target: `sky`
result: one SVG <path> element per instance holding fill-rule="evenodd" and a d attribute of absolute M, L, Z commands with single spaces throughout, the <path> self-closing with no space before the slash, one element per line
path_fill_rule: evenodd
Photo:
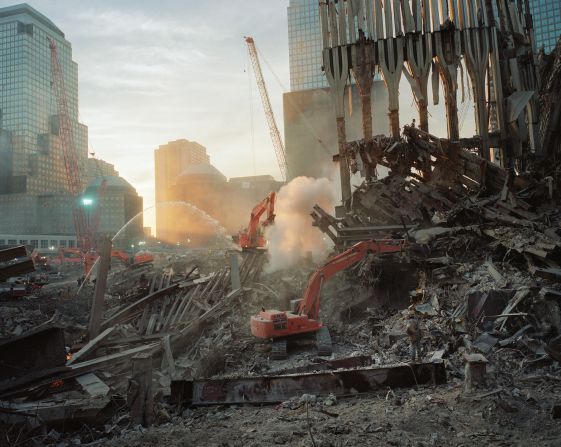
<path fill-rule="evenodd" d="M 288 91 L 289 85 L 287 13 L 288 0 L 275 1 L 247 0 L 236 2 L 221 0 L 198 1 L 190 0 L 87 0 L 28 0 L 29 4 L 53 21 L 64 33 L 72 45 L 74 60 L 78 63 L 80 121 L 88 126 L 90 151 L 97 157 L 114 164 L 120 175 L 132 184 L 143 197 L 145 208 L 154 204 L 154 149 L 169 141 L 183 138 L 198 142 L 207 148 L 212 163 L 227 177 L 269 174 L 280 180 L 280 175 L 243 36 L 254 36 L 257 47 Z M 262 65 L 272 105 L 282 135 L 282 88 L 263 62 Z M 154 227 L 154 217 L 152 212 L 145 215 L 145 225 Z M 0 0 L 1 7 L 17 3 Z"/>

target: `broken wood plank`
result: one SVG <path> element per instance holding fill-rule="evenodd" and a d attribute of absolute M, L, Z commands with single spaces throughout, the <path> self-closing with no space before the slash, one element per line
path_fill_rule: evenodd
<path fill-rule="evenodd" d="M 505 288 L 507 283 L 507 282 L 503 276 L 496 268 L 491 260 L 486 260 L 485 264 L 489 273 L 497 283 L 500 289 L 501 288 Z"/>
<path fill-rule="evenodd" d="M 162 364 L 164 363 L 164 359 L 166 360 L 169 370 L 171 379 L 174 380 L 176 377 L 175 360 L 174 360 L 170 342 L 170 335 L 165 335 L 167 336 L 163 337 L 161 342 L 164 351 L 164 355 L 162 359 Z"/>
<path fill-rule="evenodd" d="M 110 388 L 100 379 L 93 373 L 86 373 L 86 374 L 78 376 L 75 379 L 90 396 L 91 397 L 107 396 L 109 394 Z"/>
<path fill-rule="evenodd" d="M 518 289 L 514 296 L 509 302 L 501 314 L 510 314 L 515 307 L 527 297 L 530 293 L 529 287 L 523 287 Z M 496 320 L 494 324 L 495 328 L 502 330 L 506 322 L 509 317 L 505 316 L 506 317 L 501 317 Z"/>
<path fill-rule="evenodd" d="M 145 334 L 146 335 L 150 335 L 154 332 L 158 318 L 158 314 L 156 313 L 152 313 L 149 320 Z"/>
<path fill-rule="evenodd" d="M 101 324 L 101 330 L 124 321 L 132 314 L 141 309 L 145 306 L 172 293 L 179 285 L 176 283 L 164 289 L 156 291 L 133 303 L 121 310 Z"/>
<path fill-rule="evenodd" d="M 71 360 L 67 361 L 67 365 L 70 365 L 78 361 L 83 359 L 86 355 L 90 353 L 99 346 L 102 341 L 103 341 L 114 331 L 115 327 L 114 326 L 106 329 L 98 335 L 98 336 L 91 340 L 77 352 L 73 354 Z"/>
<path fill-rule="evenodd" d="M 68 366 L 72 370 L 78 370 L 85 369 L 91 366 L 99 367 L 109 363 L 114 364 L 125 360 L 133 355 L 153 350 L 159 346 L 159 343 L 152 343 L 116 353 L 93 359 L 74 364 Z"/>
<path fill-rule="evenodd" d="M 148 427 L 152 425 L 154 416 L 154 408 L 152 390 L 152 360 L 150 354 L 145 353 L 134 356 L 132 360 L 132 372 L 127 395 L 127 404 L 130 409 L 130 418 L 132 426 L 141 425 Z"/>

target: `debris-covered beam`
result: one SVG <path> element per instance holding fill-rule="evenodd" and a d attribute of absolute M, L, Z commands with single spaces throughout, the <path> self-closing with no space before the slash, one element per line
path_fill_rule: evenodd
<path fill-rule="evenodd" d="M 421 363 L 394 366 L 336 370 L 327 372 L 260 377 L 197 380 L 193 381 L 181 380 L 173 381 L 171 387 L 171 398 L 174 403 L 182 403 L 194 405 L 235 404 L 252 403 L 279 403 L 304 393 L 313 394 L 323 394 L 332 393 L 337 396 L 365 393 L 388 388 L 402 388 L 425 384 L 437 385 L 446 383 L 446 375 L 443 363 Z"/>

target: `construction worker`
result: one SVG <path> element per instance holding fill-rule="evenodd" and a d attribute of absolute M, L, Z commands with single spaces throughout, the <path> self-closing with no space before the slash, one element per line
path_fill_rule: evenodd
<path fill-rule="evenodd" d="M 414 310 L 410 311 L 406 326 L 406 332 L 410 340 L 411 361 L 414 362 L 421 359 L 421 347 L 422 331 L 420 325 L 420 320 L 416 315 Z"/>

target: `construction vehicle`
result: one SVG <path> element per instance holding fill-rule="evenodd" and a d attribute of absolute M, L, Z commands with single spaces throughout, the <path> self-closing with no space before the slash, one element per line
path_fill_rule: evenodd
<path fill-rule="evenodd" d="M 120 261 L 127 267 L 148 264 L 154 261 L 154 256 L 147 251 L 139 252 L 132 257 L 127 251 L 115 249 L 111 251 L 111 259 Z M 96 251 L 91 250 L 84 255 L 84 274 L 86 278 L 100 255 Z"/>
<path fill-rule="evenodd" d="M 67 264 L 78 265 L 84 262 L 84 254 L 80 249 L 76 248 L 67 248 L 61 247 L 58 251 L 58 262 L 60 265 Z"/>
<path fill-rule="evenodd" d="M 238 235 L 238 243 L 243 250 L 248 250 L 261 248 L 265 248 L 266 242 L 262 229 L 270 225 L 274 222 L 275 216 L 274 211 L 276 196 L 276 192 L 270 192 L 268 196 L 255 206 L 252 210 L 248 227 Z M 261 223 L 260 220 L 262 216 L 267 211 L 266 219 Z"/>
<path fill-rule="evenodd" d="M 321 289 L 323 284 L 337 273 L 357 263 L 371 253 L 379 256 L 398 253 L 403 253 L 406 247 L 406 239 L 385 239 L 380 240 L 361 241 L 345 251 L 331 258 L 311 275 L 302 297 L 293 303 L 298 307 L 293 311 L 267 310 L 263 309 L 256 315 L 251 317 L 251 331 L 254 336 L 263 339 L 272 339 L 273 343 L 272 352 L 272 359 L 281 359 L 287 357 L 287 342 L 302 335 L 315 334 L 318 350 L 318 355 L 332 355 L 331 338 L 328 329 L 319 320 L 319 315 L 321 299 Z"/>
<path fill-rule="evenodd" d="M 283 180 L 286 181 L 289 176 L 286 158 L 286 153 L 271 105 L 270 100 L 262 72 L 257 51 L 253 37 L 244 37 L 247 45 L 249 54 L 252 64 L 263 106 L 277 160 Z"/>

